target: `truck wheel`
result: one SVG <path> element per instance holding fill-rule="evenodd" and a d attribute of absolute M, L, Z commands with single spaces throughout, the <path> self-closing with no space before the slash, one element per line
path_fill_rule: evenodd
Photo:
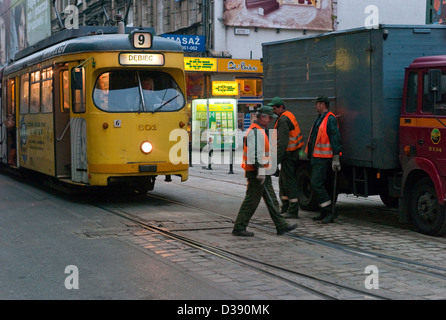
<path fill-rule="evenodd" d="M 304 164 L 299 166 L 297 173 L 298 198 L 300 207 L 304 210 L 311 211 L 319 211 L 319 206 L 316 197 L 311 187 L 311 168 L 309 164 Z"/>
<path fill-rule="evenodd" d="M 416 183 L 411 194 L 410 205 L 410 210 L 414 224 L 418 230 L 421 233 L 433 236 L 439 236 L 446 233 L 446 216 L 445 207 L 439 204 L 434 184 L 433 183 L 430 178 L 426 177 Z"/>

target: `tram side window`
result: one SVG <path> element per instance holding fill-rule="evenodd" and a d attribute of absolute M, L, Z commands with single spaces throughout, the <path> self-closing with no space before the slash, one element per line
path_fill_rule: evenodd
<path fill-rule="evenodd" d="M 51 113 L 53 110 L 53 96 L 52 92 L 53 82 L 52 76 L 53 78 L 53 72 L 51 68 L 47 68 L 47 69 L 42 70 L 41 76 L 42 80 L 41 84 L 42 88 L 42 113 Z"/>
<path fill-rule="evenodd" d="M 36 71 L 36 72 L 31 73 L 30 92 L 30 113 L 39 113 L 40 111 L 40 71 Z"/>
<path fill-rule="evenodd" d="M 7 92 L 6 96 L 7 102 L 7 110 L 8 116 L 12 114 L 15 114 L 15 100 L 16 102 L 15 95 L 15 82 L 13 79 L 9 79 L 7 82 Z"/>
<path fill-rule="evenodd" d="M 81 113 L 86 111 L 86 100 L 84 88 L 85 88 L 85 68 L 76 68 L 72 70 L 72 81 L 71 85 L 72 93 L 72 104 L 74 113 Z"/>
<path fill-rule="evenodd" d="M 28 73 L 23 75 L 20 78 L 20 114 L 25 114 L 29 113 L 29 75 Z"/>

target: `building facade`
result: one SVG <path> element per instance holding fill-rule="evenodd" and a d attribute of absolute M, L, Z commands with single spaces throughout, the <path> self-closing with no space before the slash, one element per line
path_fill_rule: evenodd
<path fill-rule="evenodd" d="M 378 24 L 410 24 L 445 23 L 446 1 L 434 0 L 396 0 L 392 1 L 376 0 L 0 0 L 0 66 L 13 59 L 16 52 L 66 28 L 73 28 L 84 25 L 96 25 L 101 26 L 116 25 L 119 20 L 132 27 L 154 27 L 157 35 L 171 38 L 182 43 L 187 61 L 185 60 L 189 108 L 193 100 L 215 98 L 236 98 L 238 114 L 237 127 L 243 131 L 249 123 L 251 115 L 263 102 L 262 83 L 262 43 L 269 42 L 338 30 L 363 27 L 372 27 Z M 214 92 L 212 84 L 217 81 L 223 81 L 229 86 L 237 85 L 238 89 L 232 96 L 227 92 Z"/>

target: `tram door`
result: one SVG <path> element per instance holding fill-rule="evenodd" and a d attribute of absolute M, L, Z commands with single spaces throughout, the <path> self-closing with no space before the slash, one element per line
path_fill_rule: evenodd
<path fill-rule="evenodd" d="M 56 176 L 59 178 L 69 178 L 71 175 L 71 160 L 70 125 L 69 85 L 69 72 L 67 66 L 60 65 L 55 67 L 54 78 L 54 88 L 55 106 L 54 110 L 55 122 L 55 146 Z"/>
<path fill-rule="evenodd" d="M 15 122 L 16 108 L 16 102 L 15 79 L 9 79 L 4 83 L 6 84 L 5 93 L 5 100 L 4 98 L 5 105 L 2 106 L 2 116 L 5 120 L 4 123 L 5 125 L 1 128 L 6 127 L 6 131 L 2 131 L 2 158 L 4 163 L 8 163 L 9 165 L 16 166 L 17 155 L 16 151 L 17 147 L 16 134 L 17 133 L 16 128 Z M 11 127 L 9 124 L 9 117 L 12 121 Z"/>

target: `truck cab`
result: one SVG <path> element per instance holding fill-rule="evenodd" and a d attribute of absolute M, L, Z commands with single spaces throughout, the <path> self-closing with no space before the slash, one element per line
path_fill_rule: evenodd
<path fill-rule="evenodd" d="M 444 56 L 435 56 L 421 57 L 414 60 L 405 71 L 405 79 L 399 130 L 399 156 L 403 173 L 401 189 L 400 207 L 406 221 L 412 221 L 420 232 L 431 235 L 438 235 L 446 233 L 446 215 L 445 210 L 446 190 L 446 55 Z"/>

